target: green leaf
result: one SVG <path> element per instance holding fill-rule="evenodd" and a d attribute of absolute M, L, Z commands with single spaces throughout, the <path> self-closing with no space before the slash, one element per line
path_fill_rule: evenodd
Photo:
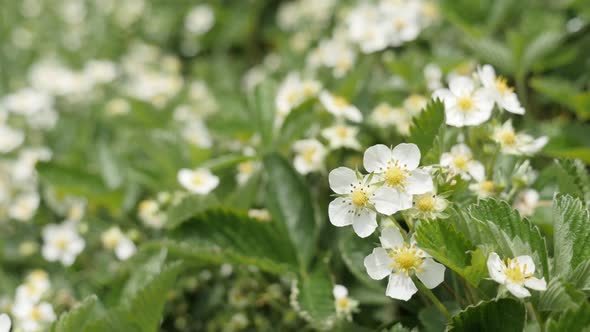
<path fill-rule="evenodd" d="M 449 223 L 445 220 L 436 220 L 432 221 L 422 221 L 416 231 L 416 239 L 420 248 L 451 269 L 467 280 L 472 285 L 477 286 L 481 279 L 487 276 L 487 271 L 485 263 L 485 257 L 481 251 L 461 234 Z"/>
<path fill-rule="evenodd" d="M 316 252 L 317 236 L 318 234 L 313 205 L 308 187 L 304 181 L 284 158 L 277 154 L 270 154 L 264 158 L 264 168 L 268 174 L 268 187 L 267 196 L 268 208 L 273 216 L 273 220 L 277 221 L 282 229 L 288 236 L 292 244 L 295 249 L 300 266 L 304 268 L 308 267 Z"/>
<path fill-rule="evenodd" d="M 51 329 L 51 332 L 74 332 L 81 331 L 91 319 L 96 317 L 98 314 L 100 304 L 96 295 L 91 295 L 75 306 L 69 311 L 62 314 L 59 318 L 59 320 L 54 323 Z"/>
<path fill-rule="evenodd" d="M 118 162 L 115 157 L 111 148 L 104 141 L 100 141 L 97 146 L 98 152 L 98 158 L 100 166 L 101 175 L 108 188 L 112 189 L 116 189 L 120 187 L 124 179 L 122 170 Z"/>
<path fill-rule="evenodd" d="M 557 194 L 554 199 L 553 203 L 554 225 L 554 268 L 557 273 L 563 275 L 568 274 L 570 270 L 574 269 L 584 261 L 590 258 L 590 246 L 588 246 L 588 238 L 590 238 L 590 215 L 588 209 L 581 200 L 566 194 Z"/>
<path fill-rule="evenodd" d="M 370 242 L 358 237 L 352 231 L 340 239 L 339 244 L 340 253 L 343 261 L 353 275 L 368 287 L 383 292 L 382 286 L 369 277 L 364 266 L 364 260 L 367 255 L 370 254 L 374 246 Z"/>
<path fill-rule="evenodd" d="M 488 63 L 504 72 L 513 74 L 516 70 L 512 53 L 506 45 L 492 39 L 484 38 L 469 38 L 466 42 L 468 46 L 483 63 Z"/>
<path fill-rule="evenodd" d="M 425 157 L 425 162 L 434 162 L 439 159 L 444 147 L 440 145 L 444 142 L 444 133 L 446 127 L 445 122 L 444 104 L 439 100 L 431 100 L 424 110 L 416 117 L 413 120 L 408 141 L 417 144 Z"/>
<path fill-rule="evenodd" d="M 297 310 L 300 316 L 315 326 L 320 327 L 326 324 L 330 324 L 331 319 L 335 314 L 334 298 L 332 293 L 333 287 L 328 271 L 325 265 L 319 266 L 309 274 L 305 275 L 300 278 L 295 286 L 295 292 L 290 296 L 294 296 L 298 306 Z"/>
<path fill-rule="evenodd" d="M 585 91 L 568 80 L 557 77 L 536 77 L 530 80 L 530 84 L 534 90 L 544 95 L 555 102 L 565 106 L 572 111 L 581 119 L 586 119 L 590 118 L 590 92 Z"/>
<path fill-rule="evenodd" d="M 287 271 L 296 271 L 297 264 L 294 252 L 289 240 L 275 222 L 261 222 L 240 213 L 219 209 L 204 212 L 193 217 L 174 230 L 169 238 L 176 240 L 177 244 L 175 249 L 189 251 L 184 253 L 188 257 L 196 257 L 200 260 L 190 248 L 194 247 L 195 249 L 204 248 L 204 253 L 217 253 L 216 257 L 226 259 L 230 262 L 238 262 L 257 266 L 263 270 L 274 273 L 283 273 Z"/>
<path fill-rule="evenodd" d="M 578 291 L 571 286 L 562 282 L 560 278 L 554 278 L 549 281 L 546 291 L 540 293 L 538 307 L 539 310 L 544 311 L 551 311 L 556 312 L 578 307 L 579 302 L 584 301 L 584 294 Z"/>
<path fill-rule="evenodd" d="M 464 218 L 457 218 L 453 219 L 458 231 L 462 232 L 474 245 L 486 247 L 504 257 L 515 257 L 521 255 L 530 255 L 533 259 L 538 271 L 549 280 L 548 254 L 545 239 L 541 234 L 538 227 L 525 218 L 521 217 L 518 211 L 514 210 L 507 202 L 493 199 L 484 199 L 468 207 L 468 211 Z"/>
<path fill-rule="evenodd" d="M 586 260 L 581 263 L 572 271 L 568 277 L 568 281 L 572 283 L 577 289 L 585 291 L 590 291 L 590 260 Z"/>
<path fill-rule="evenodd" d="M 565 179 L 577 189 L 577 192 L 574 193 L 577 194 L 587 202 L 590 202 L 590 176 L 583 162 L 579 160 L 566 159 L 564 160 L 557 160 L 556 163 L 562 172 L 560 179 L 562 181 Z"/>
<path fill-rule="evenodd" d="M 559 319 L 554 321 L 550 321 L 548 325 L 547 331 L 550 332 L 578 331 L 588 331 L 588 326 L 590 326 L 590 304 L 587 302 L 582 302 L 579 308 L 569 310 L 562 315 Z"/>
<path fill-rule="evenodd" d="M 201 213 L 218 205 L 218 200 L 212 195 L 190 195 L 185 197 L 177 204 L 173 206 L 167 211 L 166 228 L 173 229 L 177 227 L 192 217 Z"/>
<path fill-rule="evenodd" d="M 258 125 L 258 131 L 261 135 L 262 141 L 265 146 L 270 146 L 273 142 L 274 123 L 276 110 L 275 109 L 276 83 L 273 81 L 267 80 L 256 86 L 255 93 L 252 108 L 253 106 L 253 122 Z"/>
<path fill-rule="evenodd" d="M 478 305 L 469 307 L 452 317 L 448 330 L 457 332 L 460 331 L 479 331 L 483 332 L 488 331 L 492 332 L 499 331 L 508 332 L 512 331 L 517 332 L 522 332 L 524 327 L 525 319 L 525 309 L 523 304 L 513 299 L 505 298 L 494 301 L 480 302 Z"/>
<path fill-rule="evenodd" d="M 163 249 L 158 252 L 158 253 L 151 256 L 139 267 L 135 267 L 121 292 L 120 298 L 120 302 L 123 303 L 133 298 L 153 277 L 161 272 L 166 262 L 167 256 L 167 251 Z"/>
<path fill-rule="evenodd" d="M 563 39 L 563 35 L 561 32 L 551 31 L 544 31 L 535 37 L 525 48 L 520 64 L 519 71 L 528 72 L 533 65 L 558 47 Z"/>

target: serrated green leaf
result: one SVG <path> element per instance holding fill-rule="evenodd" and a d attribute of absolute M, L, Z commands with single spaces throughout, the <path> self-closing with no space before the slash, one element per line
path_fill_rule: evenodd
<path fill-rule="evenodd" d="M 289 240 L 275 222 L 260 222 L 241 213 L 217 209 L 219 210 L 210 210 L 193 217 L 174 230 L 169 238 L 177 242 L 177 249 L 181 250 L 186 247 L 207 248 L 205 252 L 218 253 L 217 258 L 226 258 L 232 262 L 239 262 L 254 265 L 266 271 L 274 273 L 283 273 L 287 271 L 296 271 L 297 261 Z M 185 253 L 189 257 L 197 257 L 190 251 Z"/>
<path fill-rule="evenodd" d="M 96 318 L 99 304 L 98 298 L 95 295 L 91 295 L 75 306 L 69 311 L 62 314 L 59 318 L 59 320 L 54 323 L 51 329 L 51 332 L 74 332 L 81 331 L 91 319 Z"/>
<path fill-rule="evenodd" d="M 299 306 L 299 312 L 302 317 L 307 320 L 313 325 L 318 326 L 324 326 L 335 314 L 335 309 L 334 300 L 332 292 L 333 287 L 328 270 L 324 264 L 318 267 L 309 274 L 301 276 L 297 284 L 298 293 L 296 299 Z"/>
<path fill-rule="evenodd" d="M 472 285 L 477 286 L 481 279 L 487 276 L 484 253 L 462 235 L 449 223 L 445 220 L 435 220 L 433 221 L 422 221 L 416 232 L 416 239 L 420 248 L 451 269 L 467 280 Z"/>
<path fill-rule="evenodd" d="M 556 160 L 556 163 L 561 171 L 561 176 L 560 180 L 563 181 L 565 177 L 577 190 L 575 193 L 585 200 L 586 202 L 590 202 L 590 176 L 585 166 L 582 161 L 569 159 L 562 160 Z"/>
<path fill-rule="evenodd" d="M 441 146 L 444 141 L 444 135 L 446 126 L 445 121 L 444 104 L 438 100 L 431 100 L 422 112 L 413 119 L 408 140 L 409 142 L 417 144 L 424 156 L 424 163 L 433 163 L 439 160 L 441 154 L 445 146 Z"/>
<path fill-rule="evenodd" d="M 588 240 L 590 237 L 590 214 L 587 208 L 581 200 L 565 194 L 557 194 L 554 199 L 553 205 L 554 235 L 554 268 L 557 273 L 561 275 L 566 275 L 584 261 L 590 258 L 590 246 L 588 246 Z"/>
<path fill-rule="evenodd" d="M 161 272 L 166 262 L 167 256 L 167 251 L 164 248 L 157 253 L 147 258 L 147 259 L 141 266 L 134 268 L 129 278 L 122 289 L 120 297 L 120 303 L 124 303 L 134 297 L 153 277 Z"/>
<path fill-rule="evenodd" d="M 524 327 L 525 319 L 525 309 L 523 304 L 513 299 L 505 298 L 494 301 L 481 302 L 475 306 L 471 306 L 460 312 L 456 315 L 452 317 L 448 330 L 455 332 L 464 331 L 469 332 L 473 331 L 490 332 L 500 331 L 507 332 L 522 332 Z"/>
<path fill-rule="evenodd" d="M 211 195 L 190 195 L 185 197 L 177 204 L 173 206 L 167 211 L 166 228 L 173 229 L 177 227 L 192 217 L 212 208 L 216 207 L 219 203 L 215 196 Z"/>
<path fill-rule="evenodd" d="M 578 289 L 585 291 L 590 291 L 590 260 L 585 260 L 576 267 L 575 269 L 571 271 L 567 279 L 569 283 L 570 282 Z"/>
<path fill-rule="evenodd" d="M 572 308 L 576 308 L 580 302 L 584 300 L 584 294 L 578 291 L 571 286 L 562 282 L 560 278 L 554 278 L 549 281 L 546 291 L 540 293 L 538 307 L 539 310 L 544 311 L 551 311 L 556 312 L 566 310 Z"/>
<path fill-rule="evenodd" d="M 584 301 L 579 308 L 571 309 L 566 312 L 557 320 L 551 321 L 548 325 L 547 331 L 552 332 L 577 331 L 590 331 L 590 304 Z"/>
<path fill-rule="evenodd" d="M 311 200 L 311 196 L 308 188 L 304 181 L 284 158 L 277 154 L 270 154 L 264 158 L 264 168 L 268 175 L 268 187 L 267 196 L 268 208 L 273 216 L 273 220 L 277 221 L 284 233 L 288 235 L 290 241 L 295 249 L 299 264 L 303 268 L 307 268 L 315 255 L 318 231 L 315 219 L 314 208 Z"/>
<path fill-rule="evenodd" d="M 504 257 L 515 257 L 521 255 L 531 255 L 540 274 L 549 279 L 548 253 L 545 240 L 537 227 L 527 219 L 520 216 L 519 212 L 513 209 L 508 203 L 495 199 L 485 199 L 468 207 L 468 212 L 464 214 L 464 218 L 454 218 L 453 221 L 457 228 L 475 245 L 479 247 L 484 246 Z"/>

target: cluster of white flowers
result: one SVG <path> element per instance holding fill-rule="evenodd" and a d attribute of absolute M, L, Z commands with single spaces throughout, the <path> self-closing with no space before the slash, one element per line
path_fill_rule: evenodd
<path fill-rule="evenodd" d="M 393 107 L 386 103 L 379 103 L 373 110 L 370 117 L 371 123 L 380 128 L 388 128 L 394 125 L 398 132 L 398 133 L 404 136 L 408 136 L 413 117 L 414 119 L 425 107 L 428 101 L 426 97 L 416 94 L 412 94 L 406 98 L 401 106 L 397 107 Z"/>
<path fill-rule="evenodd" d="M 321 83 L 315 80 L 301 78 L 300 74 L 293 72 L 294 73 L 289 73 L 279 87 L 276 95 L 275 102 L 277 112 L 276 125 L 280 126 L 289 113 L 304 102 L 309 99 L 317 96 L 321 89 Z"/>
<path fill-rule="evenodd" d="M 156 229 L 161 229 L 165 224 L 167 219 L 166 211 L 170 206 L 178 204 L 187 194 L 182 191 L 175 191 L 173 192 L 160 192 L 157 194 L 155 199 L 146 199 L 140 202 L 138 206 L 138 216 L 143 223 L 148 227 Z"/>
<path fill-rule="evenodd" d="M 438 15 L 438 10 L 432 2 L 420 0 L 382 0 L 375 3 L 369 3 L 363 2 L 359 5 L 350 11 L 346 19 L 349 37 L 351 41 L 357 44 L 363 53 L 371 53 L 380 51 L 390 47 L 397 47 L 416 39 L 423 29 L 431 25 Z"/>
<path fill-rule="evenodd" d="M 11 312 L 15 320 L 15 328 L 24 332 L 38 332 L 47 330 L 49 324 L 56 319 L 56 315 L 51 304 L 44 301 L 51 288 L 51 284 L 47 273 L 41 270 L 37 270 L 30 273 L 26 278 L 24 283 L 17 287 L 14 301 Z M 9 330 L 10 325 L 10 321 L 7 316 L 2 323 L 7 325 Z"/>
<path fill-rule="evenodd" d="M 321 40 L 316 48 L 310 52 L 307 58 L 307 65 L 312 69 L 323 67 L 331 68 L 333 72 L 334 77 L 339 78 L 345 75 L 354 65 L 356 57 L 356 51 L 351 43 L 347 39 L 345 34 L 341 33 L 336 33 L 333 38 Z"/>
<path fill-rule="evenodd" d="M 123 233 L 119 227 L 112 227 L 102 233 L 101 238 L 102 243 L 105 248 L 109 250 L 113 250 L 115 254 L 118 259 L 123 261 L 128 259 L 136 253 L 137 249 L 134 243 Z"/>

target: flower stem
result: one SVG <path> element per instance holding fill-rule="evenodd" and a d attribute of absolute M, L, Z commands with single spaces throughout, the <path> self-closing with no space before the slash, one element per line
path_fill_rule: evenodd
<path fill-rule="evenodd" d="M 446 308 L 434 294 L 434 293 L 423 284 L 420 281 L 416 280 L 416 284 L 419 290 L 428 297 L 447 320 L 450 320 L 451 316 L 447 309 Z"/>

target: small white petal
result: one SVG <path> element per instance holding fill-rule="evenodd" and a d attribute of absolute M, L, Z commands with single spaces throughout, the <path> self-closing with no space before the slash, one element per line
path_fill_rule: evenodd
<path fill-rule="evenodd" d="M 402 273 L 390 274 L 389 280 L 386 291 L 386 295 L 392 298 L 407 301 L 415 294 L 418 290 L 415 285 L 411 278 Z"/>
<path fill-rule="evenodd" d="M 392 215 L 398 211 L 402 210 L 402 205 L 400 205 L 401 200 L 400 193 L 398 190 L 388 187 L 383 186 L 375 191 L 374 195 L 371 199 L 371 201 L 374 205 L 376 210 L 380 213 L 386 215 Z"/>
<path fill-rule="evenodd" d="M 449 88 L 452 93 L 456 96 L 461 96 L 466 94 L 470 94 L 474 89 L 474 82 L 470 78 L 462 76 L 458 76 L 450 80 L 449 84 Z"/>
<path fill-rule="evenodd" d="M 430 258 L 426 258 L 421 266 L 419 271 L 415 272 L 417 276 L 427 288 L 431 289 L 437 286 L 444 281 L 444 277 L 445 269 L 444 265 L 436 262 Z"/>
<path fill-rule="evenodd" d="M 348 296 L 348 291 L 346 287 L 338 284 L 334 286 L 333 290 L 333 294 L 336 299 L 338 299 L 343 298 Z"/>
<path fill-rule="evenodd" d="M 1 314 L 0 317 L 0 332 L 7 332 L 10 330 L 11 326 L 11 321 L 10 317 L 6 314 Z"/>
<path fill-rule="evenodd" d="M 416 195 L 423 194 L 427 192 L 432 192 L 434 189 L 432 178 L 430 174 L 426 171 L 420 169 L 416 169 L 411 172 L 410 176 L 406 179 L 407 183 L 405 188 L 407 192 L 412 195 Z"/>
<path fill-rule="evenodd" d="M 535 290 L 541 291 L 545 291 L 547 288 L 547 284 L 544 278 L 539 279 L 535 277 L 531 277 L 527 279 L 526 278 L 524 285 L 529 288 Z"/>
<path fill-rule="evenodd" d="M 339 197 L 330 202 L 329 207 L 329 219 L 331 223 L 335 226 L 340 227 L 351 225 L 352 221 L 351 217 L 353 212 L 350 212 L 352 206 L 348 204 L 351 201 L 344 198 Z"/>
<path fill-rule="evenodd" d="M 348 193 L 350 190 L 350 185 L 358 181 L 355 173 L 352 169 L 345 167 L 339 167 L 329 172 L 329 179 L 330 187 L 335 193 L 340 194 Z"/>
<path fill-rule="evenodd" d="M 504 273 L 506 269 L 505 265 L 500 258 L 494 251 L 489 256 L 487 262 L 488 271 L 492 279 L 498 283 L 502 284 L 506 281 L 506 277 Z"/>
<path fill-rule="evenodd" d="M 394 160 L 398 161 L 402 165 L 406 165 L 407 170 L 413 170 L 417 168 L 420 162 L 421 154 L 419 149 L 416 144 L 406 143 L 402 143 L 393 148 L 391 155 Z"/>
<path fill-rule="evenodd" d="M 380 167 L 384 168 L 388 165 L 386 164 L 391 161 L 392 157 L 392 152 L 390 148 L 385 145 L 381 144 L 377 144 L 368 148 L 364 153 L 363 164 L 367 172 L 371 172 L 378 171 Z"/>
<path fill-rule="evenodd" d="M 530 256 L 526 255 L 515 257 L 513 262 L 516 261 L 520 266 L 522 268 L 526 266 L 526 268 L 524 271 L 525 274 L 533 274 L 535 271 L 535 265 L 533 260 Z"/>
<path fill-rule="evenodd" d="M 364 261 L 364 265 L 368 274 L 372 279 L 376 280 L 380 280 L 384 278 L 390 274 L 392 270 L 390 266 L 392 259 L 388 255 L 384 248 L 375 248 L 371 254 L 365 257 Z"/>
<path fill-rule="evenodd" d="M 378 225 L 376 219 L 376 212 L 366 209 L 362 209 L 357 214 L 352 217 L 353 222 L 352 225 L 355 232 L 359 237 L 363 238 L 367 237 L 372 234 Z"/>
<path fill-rule="evenodd" d="M 398 228 L 393 226 L 391 226 L 383 229 L 380 237 L 380 241 L 383 247 L 388 249 L 392 249 L 395 247 L 402 247 L 404 244 L 404 240 L 402 235 Z"/>
<path fill-rule="evenodd" d="M 527 297 L 531 295 L 529 291 L 523 286 L 516 284 L 512 283 L 508 283 L 506 286 L 508 290 L 511 293 L 515 296 L 519 298 L 522 298 Z"/>
<path fill-rule="evenodd" d="M 479 182 L 483 181 L 485 178 L 485 169 L 483 165 L 478 161 L 474 160 L 470 161 L 467 167 L 468 172 L 473 178 L 475 180 Z"/>

